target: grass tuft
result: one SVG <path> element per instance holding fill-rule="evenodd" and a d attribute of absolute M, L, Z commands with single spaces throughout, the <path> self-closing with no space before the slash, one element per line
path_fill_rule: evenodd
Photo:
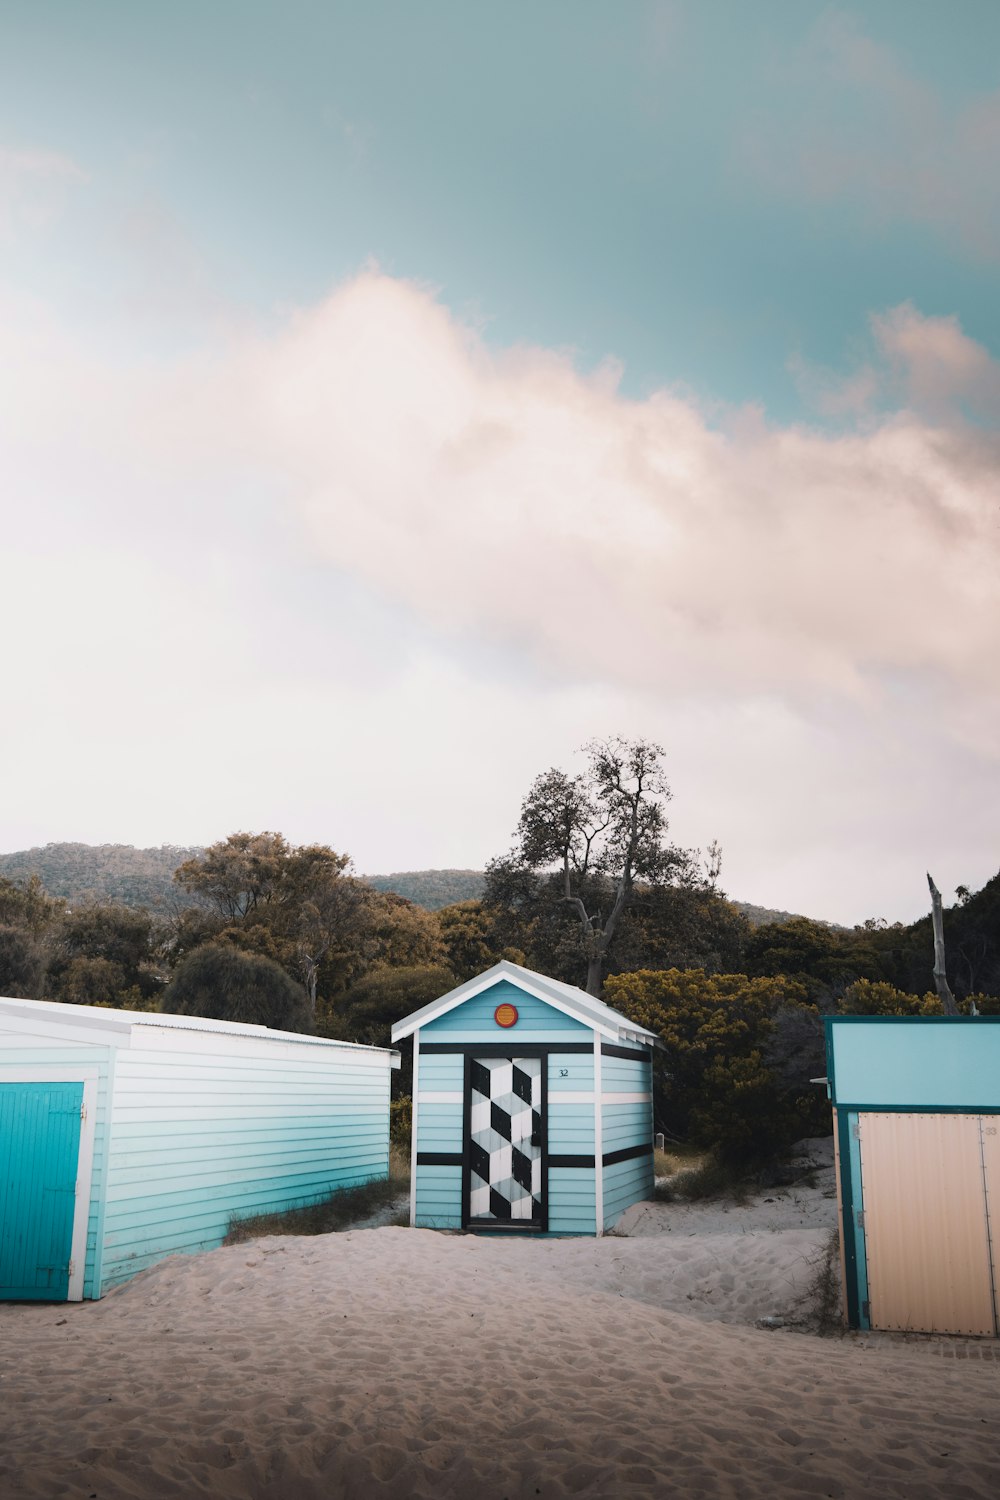
<path fill-rule="evenodd" d="M 698 1148 L 679 1143 L 672 1143 L 669 1150 L 656 1150 L 654 1154 L 654 1170 L 656 1177 L 672 1176 L 679 1172 L 699 1167 L 706 1161 L 706 1152 Z"/>
<path fill-rule="evenodd" d="M 336 1191 L 318 1203 L 277 1213 L 250 1215 L 231 1220 L 224 1244 L 231 1245 L 266 1236 L 281 1235 L 318 1235 L 346 1230 L 399 1199 L 409 1189 L 409 1160 L 399 1147 L 392 1145 L 390 1149 L 389 1176 Z M 397 1215 L 393 1222 L 410 1222 L 408 1209 L 405 1215 Z"/>
<path fill-rule="evenodd" d="M 739 1204 L 748 1203 L 753 1187 L 729 1168 L 722 1166 L 709 1157 L 703 1157 L 695 1164 L 674 1172 L 666 1181 L 658 1181 L 652 1193 L 653 1201 L 664 1202 L 685 1201 L 689 1202 L 724 1198 Z"/>
<path fill-rule="evenodd" d="M 839 1249 L 839 1232 L 835 1229 L 831 1234 L 824 1256 L 820 1263 L 816 1277 L 807 1295 L 806 1304 L 812 1311 L 812 1321 L 815 1332 L 825 1336 L 842 1336 L 844 1332 L 842 1312 Z"/>

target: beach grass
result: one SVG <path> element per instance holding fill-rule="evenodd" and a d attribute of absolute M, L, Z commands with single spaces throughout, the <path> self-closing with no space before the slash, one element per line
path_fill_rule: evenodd
<path fill-rule="evenodd" d="M 654 1170 L 657 1178 L 675 1175 L 679 1172 L 700 1167 L 706 1159 L 707 1154 L 703 1149 L 682 1143 L 671 1142 L 669 1148 L 663 1150 L 657 1149 L 654 1154 Z"/>
<path fill-rule="evenodd" d="M 739 1204 L 747 1202 L 752 1194 L 753 1184 L 736 1174 L 729 1168 L 718 1163 L 709 1155 L 702 1155 L 685 1160 L 662 1177 L 657 1169 L 657 1180 L 651 1196 L 654 1201 L 662 1202 L 685 1201 L 689 1202 L 725 1198 Z"/>
<path fill-rule="evenodd" d="M 409 1156 L 398 1146 L 390 1145 L 389 1175 L 334 1192 L 318 1203 L 282 1212 L 239 1217 L 232 1220 L 224 1244 L 231 1245 L 266 1236 L 283 1235 L 305 1236 L 326 1234 L 346 1230 L 377 1213 L 383 1208 L 398 1201 L 409 1190 Z M 401 1212 L 391 1222 L 410 1222 L 408 1209 L 404 1217 Z"/>

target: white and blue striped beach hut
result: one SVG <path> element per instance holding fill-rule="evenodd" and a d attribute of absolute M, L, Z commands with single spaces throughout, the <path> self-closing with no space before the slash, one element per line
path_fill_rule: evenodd
<path fill-rule="evenodd" d="M 582 990 L 504 960 L 396 1024 L 392 1043 L 413 1037 L 413 1148 L 411 1186 L 411 1224 L 418 1227 L 597 1236 L 611 1228 L 629 1205 L 647 1197 L 653 1185 L 653 1131 L 651 1055 L 658 1038 Z"/>
<path fill-rule="evenodd" d="M 221 1244 L 234 1218 L 314 1204 L 337 1189 L 388 1176 L 390 1068 L 399 1064 L 396 1052 L 245 1025 L 192 1017 L 0 998 L 0 1299 L 50 1301 L 92 1299 L 170 1254 L 209 1250 Z"/>

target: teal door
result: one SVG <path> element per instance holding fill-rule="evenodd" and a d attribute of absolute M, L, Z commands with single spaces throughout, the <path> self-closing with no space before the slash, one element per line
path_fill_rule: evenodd
<path fill-rule="evenodd" d="M 84 1083 L 0 1083 L 0 1300 L 65 1301 L 68 1295 Z"/>

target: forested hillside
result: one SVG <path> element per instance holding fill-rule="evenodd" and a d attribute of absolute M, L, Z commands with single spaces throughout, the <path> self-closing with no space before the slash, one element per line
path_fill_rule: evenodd
<path fill-rule="evenodd" d="M 36 874 L 49 895 L 73 904 L 85 901 L 109 901 L 156 910 L 194 904 L 193 898 L 173 881 L 173 872 L 181 863 L 204 852 L 200 846 L 183 847 L 166 845 L 148 849 L 119 844 L 50 843 L 46 846 L 0 855 L 0 876 L 21 882 Z M 461 902 L 482 897 L 486 875 L 479 869 L 433 869 L 362 876 L 377 891 L 394 893 L 431 912 Z M 732 903 L 753 927 L 791 920 L 793 913 L 737 901 Z"/>
<path fill-rule="evenodd" d="M 480 898 L 483 892 L 485 876 L 483 871 L 464 869 L 443 869 L 392 873 L 385 875 L 372 875 L 365 877 L 375 889 L 385 892 L 393 892 L 430 911 L 436 911 L 457 902 Z"/>
<path fill-rule="evenodd" d="M 20 883 L 36 875 L 49 895 L 71 904 L 87 901 L 111 901 L 134 907 L 144 906 L 154 910 L 191 904 L 191 899 L 173 881 L 173 872 L 183 861 L 199 854 L 200 848 L 166 845 L 145 849 L 119 844 L 51 843 L 41 847 L 0 855 L 0 876 Z"/>

